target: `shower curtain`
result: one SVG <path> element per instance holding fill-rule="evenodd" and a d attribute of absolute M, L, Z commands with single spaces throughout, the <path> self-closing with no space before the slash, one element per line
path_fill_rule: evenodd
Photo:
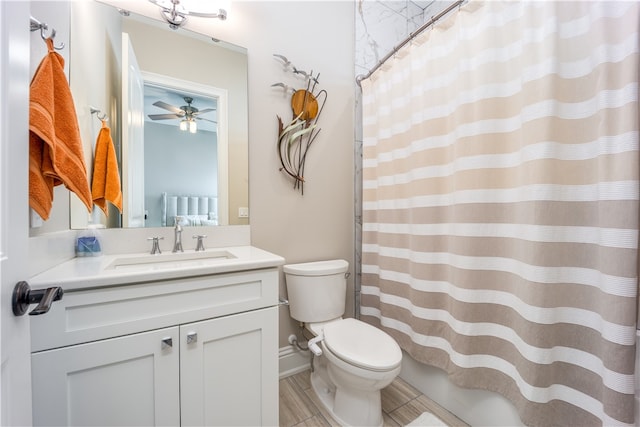
<path fill-rule="evenodd" d="M 638 38 L 639 2 L 624 1 L 480 2 L 472 0 L 412 41 L 363 83 L 363 224 L 361 318 L 389 332 L 415 360 L 444 369 L 456 385 L 499 392 L 514 403 L 525 425 L 634 425 L 634 372 L 638 263 Z"/>

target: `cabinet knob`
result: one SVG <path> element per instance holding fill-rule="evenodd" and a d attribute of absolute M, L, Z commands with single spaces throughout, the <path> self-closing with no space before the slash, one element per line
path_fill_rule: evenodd
<path fill-rule="evenodd" d="M 166 337 L 162 339 L 162 349 L 170 348 L 173 346 L 172 337 Z"/>
<path fill-rule="evenodd" d="M 191 344 L 192 343 L 197 342 L 197 333 L 195 332 L 188 332 L 186 338 L 187 336 L 187 344 Z"/>

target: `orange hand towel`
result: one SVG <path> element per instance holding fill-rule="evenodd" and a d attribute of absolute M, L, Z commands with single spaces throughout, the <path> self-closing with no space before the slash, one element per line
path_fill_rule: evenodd
<path fill-rule="evenodd" d="M 30 99 L 29 128 L 30 132 L 29 193 L 30 206 L 44 219 L 48 219 L 53 201 L 53 187 L 62 184 L 75 193 L 91 213 L 92 203 L 78 122 L 71 92 L 64 71 L 64 58 L 53 50 L 53 39 L 47 39 L 48 53 L 39 64 L 30 86 Z"/>
<path fill-rule="evenodd" d="M 119 172 L 115 150 L 109 128 L 103 119 L 101 129 L 98 135 L 95 148 L 95 154 L 92 184 L 92 194 L 94 203 L 102 209 L 104 213 L 108 216 L 107 201 L 111 202 L 122 213 L 122 196 Z"/>

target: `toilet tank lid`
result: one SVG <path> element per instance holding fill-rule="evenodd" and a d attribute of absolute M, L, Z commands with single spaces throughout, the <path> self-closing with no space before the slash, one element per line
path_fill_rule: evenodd
<path fill-rule="evenodd" d="M 347 272 L 348 266 L 348 262 L 341 259 L 334 260 L 319 261 L 295 264 L 288 264 L 283 266 L 284 273 L 289 274 L 305 276 L 318 276 L 342 273 Z"/>

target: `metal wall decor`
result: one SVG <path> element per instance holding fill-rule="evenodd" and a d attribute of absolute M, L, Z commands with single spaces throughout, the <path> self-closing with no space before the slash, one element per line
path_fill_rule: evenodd
<path fill-rule="evenodd" d="M 313 70 L 307 72 L 296 67 L 284 56 L 279 54 L 274 54 L 275 59 L 282 63 L 284 71 L 290 74 L 302 83 L 300 88 L 292 86 L 282 82 L 272 84 L 272 87 L 281 88 L 290 99 L 292 118 L 286 125 L 280 116 L 277 116 L 278 124 L 278 140 L 277 147 L 281 166 L 279 170 L 287 174 L 293 181 L 293 187 L 304 195 L 304 173 L 306 157 L 311 146 L 316 139 L 321 129 L 318 126 L 318 121 L 327 99 L 327 94 L 326 90 L 318 88 L 320 73 L 314 75 Z"/>

